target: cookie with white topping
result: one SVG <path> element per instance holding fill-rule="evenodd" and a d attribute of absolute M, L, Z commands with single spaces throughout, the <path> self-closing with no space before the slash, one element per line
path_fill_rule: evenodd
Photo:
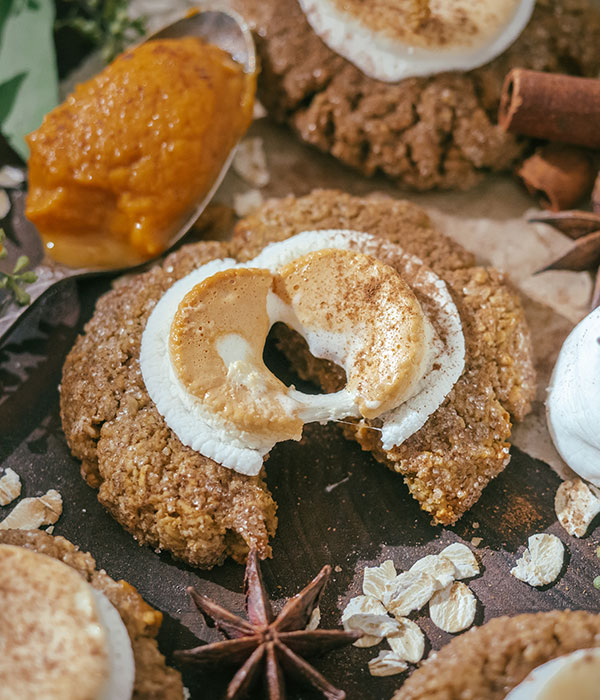
<path fill-rule="evenodd" d="M 377 418 L 343 426 L 347 437 L 356 440 L 379 461 L 403 476 L 413 496 L 424 510 L 432 514 L 435 522 L 447 525 L 456 522 L 478 499 L 486 484 L 504 469 L 509 460 L 510 417 L 520 421 L 528 412 L 536 390 L 529 331 L 518 295 L 497 270 L 476 266 L 473 256 L 434 228 L 424 212 L 408 203 L 385 197 L 361 198 L 330 190 L 321 190 L 301 198 L 290 197 L 268 202 L 254 215 L 239 223 L 233 238 L 234 250 L 241 259 L 250 258 L 270 243 L 288 238 L 303 230 L 339 228 L 363 231 L 397 244 L 406 252 L 415 255 L 447 284 L 460 315 L 466 348 L 465 363 L 461 376 L 443 402 L 420 429 L 399 445 L 384 447 Z M 279 345 L 302 378 L 312 380 L 328 392 L 338 391 L 346 379 L 335 364 L 311 355 L 303 338 L 283 326 L 277 326 Z"/>
<path fill-rule="evenodd" d="M 596 696 L 600 667 L 600 615 L 582 611 L 557 611 L 497 618 L 456 638 L 423 663 L 393 696 L 393 700 L 457 700 L 468 697 L 490 700 L 539 700 L 543 698 L 566 697 L 591 698 Z M 578 682 L 590 682 L 586 675 L 589 670 L 595 685 L 577 686 Z M 562 695 L 559 690 L 566 681 L 568 692 Z"/>
<path fill-rule="evenodd" d="M 147 604 L 132 586 L 124 581 L 114 581 L 103 571 L 97 569 L 93 558 L 62 537 L 54 537 L 40 531 L 5 530 L 0 533 L 0 588 L 2 595 L 0 618 L 5 639 L 0 666 L 0 675 L 3 680 L 3 698 L 43 697 L 48 700 L 78 699 L 125 700 L 183 700 L 184 690 L 179 672 L 167 666 L 155 640 L 163 615 Z"/>
<path fill-rule="evenodd" d="M 341 7 L 348 11 L 359 7 L 372 24 L 391 25 L 383 13 L 390 12 L 396 19 L 396 29 L 405 33 L 411 25 L 403 16 L 420 5 L 451 12 L 455 6 L 489 6 L 492 11 L 507 2 L 404 2 L 391 3 L 374 0 L 355 2 L 296 0 L 236 0 L 236 6 L 253 26 L 262 69 L 259 79 L 259 98 L 276 120 L 287 123 L 305 142 L 369 176 L 381 171 L 405 186 L 417 189 L 464 189 L 475 185 L 488 171 L 509 171 L 529 144 L 499 129 L 496 117 L 503 79 L 511 67 L 518 66 L 546 71 L 595 77 L 600 67 L 600 17 L 589 0 L 539 0 L 525 29 L 507 49 L 483 66 L 469 70 L 420 75 L 387 82 L 364 73 L 385 64 L 381 59 L 370 61 L 374 41 L 349 39 L 344 23 L 329 27 L 315 23 L 314 11 L 324 7 L 328 18 Z M 417 22 L 417 32 L 425 42 L 436 17 L 425 17 Z M 421 48 L 417 47 L 397 64 L 405 65 Z M 440 63 L 443 71 L 450 71 L 451 63 L 446 59 Z M 362 57 L 352 55 L 363 43 Z M 426 69 L 431 62 L 429 58 L 422 62 Z M 334 41 L 339 37 L 347 50 Z"/>
<path fill-rule="evenodd" d="M 291 293 L 275 299 L 289 255 L 312 270 L 347 257 L 357 271 L 370 254 L 384 263 L 377 289 L 391 289 L 397 304 L 399 289 L 392 278 L 401 276 L 419 302 L 410 312 L 427 315 L 441 347 L 450 348 L 453 334 L 444 339 L 444 325 L 436 310 L 434 289 L 443 290 L 448 321 L 458 323 L 457 373 L 440 397 L 419 380 L 414 389 L 438 397 L 427 411 L 421 410 L 408 438 L 389 449 L 380 440 L 378 417 L 369 420 L 353 394 L 362 392 L 361 382 L 338 395 L 337 418 L 356 417 L 360 422 L 346 427 L 349 434 L 393 470 L 402 474 L 414 498 L 439 523 L 452 524 L 478 499 L 485 486 L 509 461 L 510 414 L 518 420 L 528 412 L 535 386 L 529 336 L 519 298 L 497 271 L 476 266 L 473 256 L 434 228 L 424 212 L 410 203 L 375 197 L 360 198 L 333 191 L 317 191 L 306 197 L 273 200 L 238 225 L 232 244 L 206 242 L 184 247 L 147 273 L 127 278 L 97 302 L 96 311 L 64 363 L 60 410 L 65 434 L 74 455 L 83 461 L 83 473 L 111 514 L 142 543 L 167 550 L 192 565 L 209 568 L 231 556 L 241 562 L 252 545 L 263 558 L 270 555 L 269 540 L 276 528 L 276 505 L 266 485 L 263 459 L 275 442 L 267 421 L 254 430 L 262 399 L 249 406 L 245 398 L 263 396 L 275 380 L 263 381 L 268 368 L 260 365 L 265 337 L 277 314 L 309 327 L 315 324 L 327 332 L 320 338 L 336 338 L 322 324 L 360 320 L 359 312 L 340 318 L 337 309 L 358 303 L 351 293 L 336 296 L 335 287 L 312 285 L 330 296 L 302 309 Z M 283 331 L 280 340 L 298 374 L 321 385 L 326 393 L 343 388 L 347 381 L 340 367 L 311 355 L 301 335 Z M 265 285 L 260 308 L 247 308 L 254 295 L 237 291 L 232 297 L 236 315 L 209 302 L 211 296 L 252 280 Z M 279 413 L 299 411 L 311 395 L 301 395 L 277 380 Z M 432 366 L 414 368 L 434 376 L 434 341 L 425 323 L 414 326 L 431 352 Z M 312 256 L 317 250 L 334 248 L 365 241 L 366 251 Z M 351 346 L 362 339 L 372 348 L 369 333 L 346 332 Z M 329 280 L 354 288 L 339 265 Z M 214 336 L 216 353 L 195 352 Z M 309 284 L 296 274 L 287 278 L 292 288 Z M 383 417 L 382 434 L 397 425 Z M 298 240 L 314 248 L 298 253 Z M 158 371 L 156 384 L 147 370 L 154 366 Z M 260 254 L 247 271 L 242 265 Z M 311 309 L 332 306 L 315 316 Z M 167 406 L 162 405 L 168 394 L 175 400 Z M 232 387 L 240 400 L 230 401 Z M 369 283 L 364 293 L 373 301 Z M 330 229 L 327 241 L 320 229 Z M 320 412 L 311 420 L 326 420 Z M 276 240 L 277 248 L 263 249 Z M 177 354 L 188 346 L 195 351 Z"/>

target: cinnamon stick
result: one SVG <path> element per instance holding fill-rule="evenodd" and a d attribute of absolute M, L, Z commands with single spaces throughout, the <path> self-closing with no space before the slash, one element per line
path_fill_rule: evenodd
<path fill-rule="evenodd" d="M 553 211 L 557 211 L 573 208 L 591 189 L 594 181 L 595 175 L 589 155 L 581 149 L 559 144 L 550 144 L 540 148 L 530 157 L 523 162 L 517 173 L 522 179 L 530 194 L 539 198 L 542 206 Z"/>
<path fill-rule="evenodd" d="M 600 80 L 548 73 L 517 68 L 510 71 L 505 80 L 502 91 L 498 119 L 499 124 L 504 130 L 540 139 L 583 146 L 594 149 L 600 148 Z"/>

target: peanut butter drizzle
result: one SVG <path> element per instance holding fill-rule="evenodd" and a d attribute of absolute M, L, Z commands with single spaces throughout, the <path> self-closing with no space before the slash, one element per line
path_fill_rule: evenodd
<path fill-rule="evenodd" d="M 202 400 L 204 405 L 241 429 L 256 434 L 273 434 L 282 435 L 281 439 L 300 439 L 303 424 L 301 420 L 285 411 L 277 397 L 287 394 L 287 387 L 268 370 L 262 359 L 262 352 L 270 327 L 267 311 L 267 295 L 272 286 L 273 276 L 268 270 L 258 269 L 236 268 L 220 272 L 196 285 L 181 301 L 171 327 L 169 342 L 172 363 L 179 378 L 189 392 Z M 219 352 L 219 343 L 228 340 L 239 346 L 239 358 L 227 364 Z"/>
<path fill-rule="evenodd" d="M 287 303 L 293 306 L 297 318 L 305 329 L 321 330 L 347 337 L 350 344 L 347 366 L 347 389 L 356 394 L 360 413 L 367 418 L 373 418 L 396 406 L 405 399 L 422 373 L 422 359 L 427 350 L 424 315 L 418 301 L 410 288 L 392 268 L 371 257 L 349 250 L 329 249 L 313 252 L 294 261 L 281 269 L 275 280 L 275 292 Z"/>
<path fill-rule="evenodd" d="M 301 407 L 290 398 L 287 387 L 268 370 L 262 359 L 263 348 L 271 325 L 267 307 L 268 292 L 273 292 L 291 309 L 301 328 L 308 334 L 320 334 L 335 347 L 327 358 L 345 364 L 348 376 L 347 390 L 353 395 L 363 417 L 374 417 L 396 406 L 411 395 L 423 372 L 423 361 L 428 349 L 425 317 L 413 292 L 392 268 L 368 256 L 348 250 L 333 249 L 317 251 L 298 258 L 274 274 L 264 269 L 234 268 L 217 273 L 198 284 L 182 299 L 171 325 L 169 345 L 172 364 L 186 391 L 201 400 L 204 406 L 240 430 L 255 435 L 277 436 L 281 439 L 300 439 L 303 422 L 298 416 Z"/>

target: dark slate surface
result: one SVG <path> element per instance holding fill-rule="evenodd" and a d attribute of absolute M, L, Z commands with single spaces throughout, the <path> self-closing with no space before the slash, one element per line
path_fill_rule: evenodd
<path fill-rule="evenodd" d="M 477 625 L 497 615 L 565 608 L 599 609 L 600 594 L 591 583 L 600 570 L 596 552 L 598 529 L 582 541 L 570 538 L 555 521 L 553 498 L 559 479 L 550 468 L 513 448 L 510 467 L 485 490 L 483 497 L 455 528 L 432 527 L 398 478 L 360 450 L 358 445 L 344 441 L 338 426 L 308 426 L 303 442 L 278 445 L 268 462 L 268 480 L 279 506 L 280 527 L 273 543 L 274 557 L 263 565 L 266 584 L 277 601 L 294 594 L 310 580 L 325 562 L 335 568 L 322 605 L 324 627 L 337 626 L 345 600 L 359 591 L 363 565 L 391 557 L 399 569 L 407 567 L 424 554 L 437 552 L 448 542 L 482 537 L 477 553 L 483 573 L 470 584 L 479 601 Z M 0 352 L 0 465 L 13 468 L 23 479 L 25 496 L 37 495 L 52 487 L 58 489 L 65 499 L 64 512 L 54 531 L 92 553 L 112 577 L 128 579 L 150 603 L 166 613 L 159 639 L 161 649 L 169 656 L 173 650 L 217 638 L 215 631 L 206 627 L 186 596 L 185 587 L 191 584 L 237 611 L 242 611 L 243 567 L 230 562 L 210 572 L 197 571 L 140 546 L 97 503 L 95 493 L 80 477 L 78 463 L 69 455 L 58 416 L 58 392 L 62 363 L 75 338 L 91 314 L 96 298 L 110 286 L 108 280 L 85 280 L 78 283 L 69 282 L 37 306 Z M 508 575 L 529 534 L 550 531 L 562 539 L 569 553 L 559 583 L 538 591 Z M 334 682 L 347 690 L 349 698 L 389 698 L 403 676 L 375 680 L 368 675 L 367 663 L 383 646 L 364 650 L 349 647 L 314 662 Z M 226 675 L 184 673 L 193 697 L 217 699 L 225 687 Z M 425 614 L 416 616 L 435 650 L 451 638 L 436 629 Z M 291 699 L 315 697 L 302 689 L 291 688 Z M 0 517 L 4 517 L 12 506 L 0 508 Z"/>

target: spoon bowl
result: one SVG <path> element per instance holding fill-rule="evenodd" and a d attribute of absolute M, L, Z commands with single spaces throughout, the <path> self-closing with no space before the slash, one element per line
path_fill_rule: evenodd
<path fill-rule="evenodd" d="M 34 271 L 38 279 L 26 288 L 31 300 L 27 306 L 19 306 L 6 291 L 0 293 L 0 344 L 4 341 L 17 324 L 49 289 L 67 279 L 118 273 L 139 269 L 159 258 L 181 240 L 209 203 L 229 169 L 241 136 L 228 153 L 219 172 L 210 187 L 189 210 L 185 212 L 174 222 L 167 249 L 154 258 L 135 265 L 125 265 L 117 267 L 70 267 L 53 260 L 45 253 Z M 205 3 L 197 10 L 191 12 L 147 37 L 142 43 L 158 39 L 174 39 L 186 37 L 197 37 L 224 50 L 243 68 L 246 74 L 253 74 L 256 69 L 256 57 L 253 39 L 249 27 L 243 18 L 235 12 L 225 8 L 219 3 Z M 25 250 L 41 248 L 41 240 L 34 226 L 24 218 L 24 193 L 17 193 L 13 200 L 12 220 L 17 246 Z"/>
<path fill-rule="evenodd" d="M 219 47 L 231 55 L 234 61 L 243 66 L 246 73 L 254 73 L 256 69 L 256 57 L 254 45 L 250 29 L 242 16 L 232 10 L 218 9 L 222 7 L 213 2 L 212 9 L 203 9 L 205 5 L 155 32 L 147 37 L 144 41 L 160 39 L 175 39 L 194 36 Z"/>

